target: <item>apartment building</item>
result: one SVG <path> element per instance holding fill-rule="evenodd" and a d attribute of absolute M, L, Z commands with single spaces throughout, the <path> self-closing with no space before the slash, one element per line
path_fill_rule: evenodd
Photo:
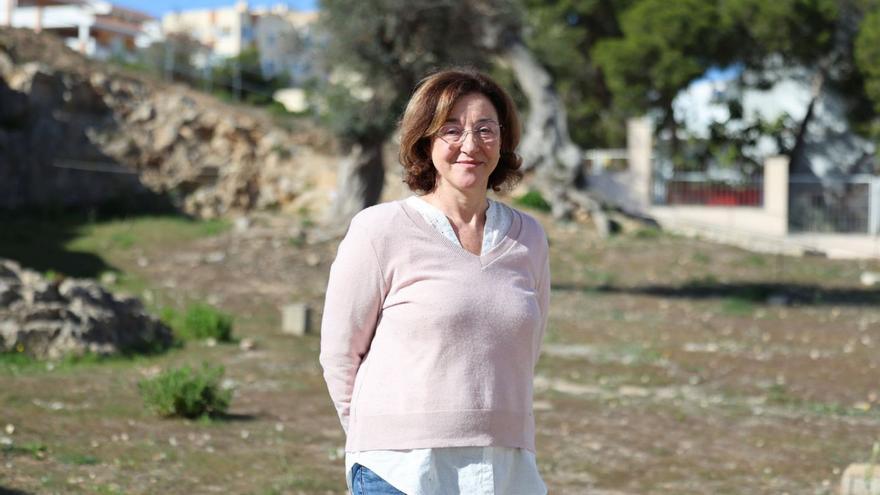
<path fill-rule="evenodd" d="M 0 0 L 0 25 L 51 32 L 63 38 L 70 47 L 94 58 L 106 58 L 117 55 L 123 56 L 135 50 L 137 38 L 143 35 L 143 26 L 153 19 L 150 15 L 134 10 L 117 6 L 105 1 L 95 0 Z"/>

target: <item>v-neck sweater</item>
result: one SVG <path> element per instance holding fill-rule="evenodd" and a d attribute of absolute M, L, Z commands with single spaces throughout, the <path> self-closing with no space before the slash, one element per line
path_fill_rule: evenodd
<path fill-rule="evenodd" d="M 472 254 L 443 236 L 402 200 L 375 206 L 360 212 L 352 221 L 331 268 L 323 315 L 320 359 L 330 394 L 347 434 L 346 451 L 432 448 L 466 446 L 502 446 L 534 450 L 534 418 L 532 412 L 532 381 L 549 305 L 549 273 L 547 241 L 539 222 L 516 210 L 508 233 L 495 247 L 480 255 Z"/>

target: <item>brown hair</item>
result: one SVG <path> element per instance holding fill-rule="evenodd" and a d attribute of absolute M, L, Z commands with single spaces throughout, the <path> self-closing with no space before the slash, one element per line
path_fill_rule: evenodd
<path fill-rule="evenodd" d="M 487 97 L 496 109 L 501 127 L 500 160 L 489 178 L 487 187 L 497 192 L 512 187 L 521 179 L 523 173 L 519 171 L 522 160 L 514 151 L 520 140 L 520 125 L 515 106 L 509 94 L 488 76 L 470 68 L 455 68 L 434 73 L 421 81 L 409 101 L 400 123 L 400 141 L 399 160 L 404 169 L 404 181 L 412 191 L 431 192 L 436 186 L 437 174 L 431 159 L 431 146 L 433 136 L 445 122 L 458 98 L 470 93 L 478 93 Z"/>

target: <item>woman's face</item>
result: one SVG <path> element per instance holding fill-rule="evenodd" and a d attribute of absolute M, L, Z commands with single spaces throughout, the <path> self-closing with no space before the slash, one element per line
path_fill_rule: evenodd
<path fill-rule="evenodd" d="M 501 140 L 498 115 L 494 106 L 486 96 L 480 93 L 470 93 L 459 97 L 439 134 L 432 138 L 431 158 L 438 175 L 436 191 L 450 188 L 462 192 L 486 192 L 489 177 L 497 165 L 500 157 Z M 460 135 L 464 138 L 460 143 L 455 143 L 455 138 Z"/>

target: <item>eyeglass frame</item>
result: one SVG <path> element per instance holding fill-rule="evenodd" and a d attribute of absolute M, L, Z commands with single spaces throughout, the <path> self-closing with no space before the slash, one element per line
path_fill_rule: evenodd
<path fill-rule="evenodd" d="M 475 134 L 475 130 L 472 126 L 469 130 L 462 127 L 462 135 L 459 141 L 449 142 L 440 135 L 440 131 L 447 125 L 453 125 L 446 123 L 432 135 L 450 146 L 462 146 L 466 140 L 465 136 L 469 133 L 473 135 L 476 142 L 477 141 L 483 146 L 488 145 L 479 134 Z M 501 130 L 503 129 L 503 125 L 493 120 L 487 120 L 482 123 L 491 123 L 498 126 L 498 140 L 500 143 L 501 137 Z M 490 143 L 494 143 L 496 141 L 490 141 Z"/>

